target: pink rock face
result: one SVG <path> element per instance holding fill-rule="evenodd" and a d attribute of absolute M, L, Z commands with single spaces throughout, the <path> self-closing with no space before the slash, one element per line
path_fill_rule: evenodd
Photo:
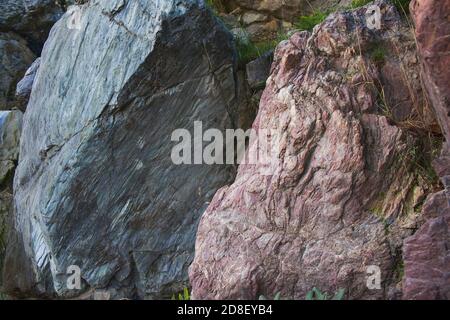
<path fill-rule="evenodd" d="M 429 197 L 423 209 L 423 214 L 428 220 L 416 233 L 405 241 L 404 252 L 405 275 L 403 283 L 404 299 L 450 299 L 450 75 L 448 71 L 450 66 L 450 24 L 449 20 L 450 8 L 450 0 L 416 0 L 411 3 L 411 11 L 415 24 L 418 49 L 422 64 L 422 77 L 434 110 L 446 139 L 441 157 L 434 162 L 434 166 L 446 189 Z"/>
<path fill-rule="evenodd" d="M 423 300 L 446 299 L 450 299 L 450 210 L 446 210 L 446 214 L 438 213 L 436 218 L 431 218 L 411 237 L 406 240 L 404 248 L 405 277 L 403 285 L 403 289 L 404 299 L 419 299 Z M 437 211 L 442 211 L 442 201 L 436 201 L 436 199 L 431 199 L 433 204 L 428 205 L 436 207 L 432 208 Z M 432 209 L 429 206 L 428 210 Z"/>
<path fill-rule="evenodd" d="M 411 11 L 415 24 L 415 31 L 417 40 L 419 55 L 422 61 L 424 83 L 430 96 L 432 104 L 441 126 L 447 138 L 447 146 L 450 146 L 450 74 L 449 70 L 450 66 L 450 23 L 449 19 L 450 11 L 450 0 L 414 0 L 411 4 Z"/>
<path fill-rule="evenodd" d="M 272 71 L 253 128 L 271 130 L 273 141 L 279 141 L 279 151 L 272 158 L 274 166 L 240 164 L 236 182 L 219 190 L 201 220 L 197 236 L 195 258 L 190 268 L 190 277 L 193 297 L 197 299 L 254 299 L 261 295 L 271 298 L 280 291 L 283 298 L 302 299 L 313 286 L 333 294 L 340 288 L 346 289 L 346 298 L 377 299 L 393 295 L 400 280 L 396 275 L 400 249 L 404 238 L 411 235 L 411 230 L 417 227 L 418 178 L 405 163 L 404 156 L 414 138 L 393 124 L 383 115 L 380 89 L 379 62 L 373 59 L 373 48 L 385 48 L 385 60 L 402 65 L 415 52 L 413 38 L 393 7 L 385 1 L 374 1 L 380 6 L 382 15 L 382 29 L 368 29 L 365 17 L 367 6 L 351 12 L 333 14 L 311 34 L 307 32 L 297 33 L 277 47 Z M 367 288 L 368 266 L 380 267 L 382 284 L 380 290 Z M 254 137 L 250 142 L 250 153 L 254 150 L 262 138 Z M 419 66 L 407 65 L 417 71 Z M 403 48 L 401 53 L 392 48 Z"/>
<path fill-rule="evenodd" d="M 422 64 L 422 75 L 423 81 L 431 101 L 432 106 L 446 139 L 441 157 L 435 161 L 435 167 L 447 190 L 448 206 L 450 206 L 450 74 L 449 70 L 450 66 L 450 23 L 449 19 L 450 11 L 450 0 L 414 0 L 410 6 L 415 25 L 415 30 L 419 54 Z"/>

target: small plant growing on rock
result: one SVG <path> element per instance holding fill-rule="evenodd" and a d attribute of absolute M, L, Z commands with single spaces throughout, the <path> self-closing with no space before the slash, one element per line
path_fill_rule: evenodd
<path fill-rule="evenodd" d="M 373 1 L 374 0 L 352 0 L 351 5 L 350 5 L 352 9 L 355 9 L 366 5 Z"/>
<path fill-rule="evenodd" d="M 324 292 L 323 293 L 318 289 L 315 287 L 310 291 L 308 292 L 305 298 L 305 300 L 343 300 L 344 295 L 345 293 L 345 289 L 339 289 L 331 299 L 329 299 L 328 293 Z"/>
<path fill-rule="evenodd" d="M 380 46 L 378 46 L 371 51 L 370 54 L 371 59 L 377 64 L 380 65 L 384 63 L 386 58 L 386 50 L 384 47 Z"/>
<path fill-rule="evenodd" d="M 409 5 L 411 1 L 412 0 L 391 0 L 394 5 L 395 5 L 397 9 L 401 14 L 405 14 L 405 15 L 409 13 Z M 359 8 L 373 2 L 373 0 L 352 0 L 351 5 L 350 3 L 350 8 L 353 9 Z"/>
<path fill-rule="evenodd" d="M 249 62 L 262 56 L 266 53 L 270 51 L 275 49 L 278 44 L 282 41 L 288 39 L 288 34 L 279 32 L 276 39 L 262 42 L 255 43 L 249 39 L 244 39 L 236 38 L 236 46 L 238 54 L 239 62 L 243 64 L 247 64 Z"/>
<path fill-rule="evenodd" d="M 185 287 L 181 293 L 178 293 L 178 295 L 174 294 L 172 296 L 171 300 L 178 300 L 185 301 L 190 300 L 190 296 L 189 289 Z"/>
<path fill-rule="evenodd" d="M 236 39 L 236 46 L 238 54 L 239 62 L 245 64 L 261 56 L 266 52 L 274 48 L 272 42 L 267 42 L 255 43 L 249 40 L 246 41 L 241 39 Z"/>
<path fill-rule="evenodd" d="M 315 26 L 319 24 L 325 20 L 329 13 L 324 11 L 319 10 L 315 10 L 311 15 L 305 16 L 301 16 L 298 21 L 295 25 L 296 28 L 303 31 L 303 30 L 312 31 Z"/>
<path fill-rule="evenodd" d="M 274 296 L 273 300 L 281 300 L 281 292 L 279 292 Z M 264 295 L 260 295 L 259 298 L 259 300 L 269 300 L 271 299 L 267 299 Z"/>
<path fill-rule="evenodd" d="M 405 14 L 405 15 L 409 13 L 409 5 L 411 1 L 412 0 L 392 0 L 393 3 L 396 7 L 399 12 Z"/>
<path fill-rule="evenodd" d="M 212 10 L 217 11 L 223 7 L 221 0 L 205 0 L 206 3 Z"/>

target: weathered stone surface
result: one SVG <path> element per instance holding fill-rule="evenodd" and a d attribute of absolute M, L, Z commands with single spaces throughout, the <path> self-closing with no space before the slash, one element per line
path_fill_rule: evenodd
<path fill-rule="evenodd" d="M 12 198 L 12 180 L 14 173 L 15 165 L 18 159 L 19 144 L 22 121 L 22 113 L 19 111 L 0 111 L 0 290 L 2 285 L 2 269 L 4 258 L 8 227 L 9 227 L 11 218 Z"/>
<path fill-rule="evenodd" d="M 450 145 L 450 74 L 448 71 L 450 64 L 450 24 L 448 18 L 450 10 L 450 0 L 414 0 L 411 4 L 411 11 L 415 24 L 415 30 L 419 54 L 422 61 L 424 84 L 426 87 L 439 122 L 447 138 L 447 145 Z"/>
<path fill-rule="evenodd" d="M 403 241 L 418 225 L 419 209 L 428 188 L 405 155 L 409 154 L 415 139 L 412 134 L 392 124 L 393 120 L 383 115 L 384 102 L 379 99 L 382 88 L 372 85 L 382 83 L 379 74 L 382 66 L 373 56 L 373 48 L 382 45 L 386 47 L 386 60 L 403 61 L 405 51 L 414 52 L 414 47 L 402 46 L 403 41 L 409 44 L 413 37 L 393 6 L 384 1 L 375 1 L 382 10 L 382 29 L 369 29 L 366 25 L 366 8 L 333 14 L 311 34 L 307 32 L 297 33 L 276 48 L 274 62 L 253 128 L 260 133 L 262 129 L 271 130 L 271 140 L 279 143 L 279 149 L 271 158 L 272 166 L 241 164 L 235 182 L 219 190 L 201 220 L 197 236 L 195 259 L 189 270 L 193 297 L 197 299 L 242 298 L 253 299 L 262 294 L 271 298 L 279 291 L 284 298 L 302 298 L 313 286 L 332 293 L 339 288 L 346 288 L 346 297 L 370 299 L 397 296 L 396 290 L 401 279 L 401 248 Z M 381 269 L 382 290 L 369 290 L 366 284 L 368 268 L 373 264 Z M 265 135 L 251 138 L 249 154 L 255 154 Z M 389 49 L 395 44 L 404 50 L 400 52 Z M 411 67 L 419 72 L 417 63 Z"/>
<path fill-rule="evenodd" d="M 259 104 L 260 94 L 255 100 L 255 94 L 248 85 L 246 78 L 246 72 L 240 69 L 237 73 L 237 79 L 238 85 L 237 89 L 238 95 L 237 93 L 239 103 L 238 104 L 238 128 L 245 130 L 249 129 L 252 125 L 257 113 L 257 109 Z"/>
<path fill-rule="evenodd" d="M 34 60 L 36 58 L 27 46 L 26 41 L 14 33 L 0 33 L 0 110 L 6 110 L 11 108 L 14 103 L 14 95 L 17 83 L 23 76 L 27 69 Z"/>
<path fill-rule="evenodd" d="M 271 67 L 273 59 L 273 51 L 270 51 L 253 61 L 252 61 L 246 65 L 247 81 L 250 87 L 254 90 L 258 90 L 264 87 L 267 80 L 270 74 Z"/>
<path fill-rule="evenodd" d="M 412 236 L 405 241 L 404 250 L 405 278 L 403 285 L 403 299 L 422 300 L 450 299 L 450 209 L 447 205 L 444 193 L 440 193 L 432 197 L 427 203 L 427 211 L 432 211 L 435 217 L 428 219 L 426 223 Z M 443 197 L 444 201 L 440 201 Z"/>
<path fill-rule="evenodd" d="M 270 0 L 233 0 L 230 2 L 235 4 L 230 6 L 234 8 L 236 7 L 253 10 L 257 12 L 264 12 L 269 13 L 273 16 L 285 21 L 292 21 L 296 19 L 301 15 L 309 14 L 314 8 L 319 8 L 323 7 L 328 9 L 340 5 L 347 5 L 352 1 L 346 0 Z"/>
<path fill-rule="evenodd" d="M 33 62 L 33 63 L 28 69 L 25 74 L 23 78 L 19 82 L 17 85 L 16 90 L 15 96 L 16 100 L 16 107 L 20 109 L 21 111 L 25 112 L 31 93 L 35 77 L 40 65 L 40 57 Z"/>
<path fill-rule="evenodd" d="M 15 168 L 15 163 L 18 159 L 20 135 L 22 123 L 22 113 L 19 111 L 0 111 L 0 186 L 4 186 L 8 177 L 12 178 L 11 173 L 11 169 Z"/>
<path fill-rule="evenodd" d="M 329 11 L 331 7 L 334 9 L 348 7 L 352 0 L 215 0 L 215 9 L 230 28 L 236 30 L 243 29 L 251 40 L 257 42 L 276 39 L 279 34 L 290 30 L 295 29 L 295 24 L 301 15 L 309 15 L 315 10 Z"/>
<path fill-rule="evenodd" d="M 267 21 L 267 16 L 264 14 L 257 12 L 247 12 L 243 14 L 242 19 L 243 23 L 246 25 L 250 25 L 257 22 L 262 22 Z"/>
<path fill-rule="evenodd" d="M 10 192 L 3 190 L 0 193 L 0 293 L 4 293 L 2 291 L 2 275 L 3 263 L 5 254 L 7 237 L 8 231 L 8 227 L 11 219 L 12 195 Z"/>
<path fill-rule="evenodd" d="M 240 7 L 252 9 L 256 11 L 269 12 L 281 18 L 287 19 L 290 17 L 294 17 L 302 12 L 305 5 L 306 4 L 304 0 L 238 0 L 234 2 L 236 2 Z"/>
<path fill-rule="evenodd" d="M 403 284 L 404 299 L 450 299 L 450 142 L 450 75 L 448 71 L 450 64 L 450 25 L 448 19 L 450 8 L 450 1 L 416 0 L 411 2 L 410 8 L 415 24 L 418 49 L 422 64 L 422 78 L 435 113 L 444 134 L 445 140 L 441 156 L 434 161 L 434 166 L 446 189 L 430 196 L 423 208 L 423 216 L 429 220 L 412 236 L 405 241 L 404 255 L 405 273 Z"/>
<path fill-rule="evenodd" d="M 112 297 L 168 297 L 187 285 L 187 269 L 192 260 L 198 220 L 216 190 L 234 177 L 234 168 L 221 165 L 174 165 L 171 159 L 172 146 L 171 135 L 176 128 L 193 129 L 193 121 L 202 121 L 204 130 L 212 127 L 222 130 L 235 127 L 236 101 L 232 37 L 204 6 L 202 1 L 173 0 L 155 1 L 91 0 L 87 5 L 76 7 L 77 12 L 68 13 L 56 23 L 45 46 L 25 116 L 21 146 L 21 156 L 15 178 L 15 227 L 5 264 L 5 288 L 14 295 L 50 296 L 55 295 L 66 297 L 81 293 L 68 290 L 66 269 L 72 264 L 81 267 L 82 291 L 108 289 Z M 73 17 L 78 17 L 77 23 L 71 24 Z"/>
<path fill-rule="evenodd" d="M 29 43 L 31 48 L 37 53 L 39 52 L 43 45 L 53 24 L 62 16 L 64 8 L 60 5 L 58 0 L 23 0 L 19 1 L 15 0 L 2 0 L 0 4 L 0 30 L 13 31 L 26 38 Z"/>
<path fill-rule="evenodd" d="M 450 0 L 415 0 L 410 4 L 412 14 L 415 24 L 415 30 L 419 54 L 422 62 L 422 72 L 423 82 L 427 90 L 433 108 L 446 139 L 441 158 L 436 161 L 435 166 L 446 188 L 450 207 L 450 74 L 448 71 L 450 64 L 450 24 L 448 19 L 448 15 L 450 11 Z"/>

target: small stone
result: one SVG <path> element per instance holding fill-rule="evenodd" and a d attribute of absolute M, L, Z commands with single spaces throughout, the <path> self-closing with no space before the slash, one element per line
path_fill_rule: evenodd
<path fill-rule="evenodd" d="M 266 81 L 270 74 L 270 71 L 273 59 L 273 50 L 265 53 L 260 57 L 252 61 L 246 65 L 247 77 L 247 81 L 250 87 L 254 90 L 259 90 L 265 87 Z"/>
<path fill-rule="evenodd" d="M 242 21 L 245 25 L 249 25 L 254 23 L 257 22 L 262 22 L 266 21 L 268 17 L 265 15 L 261 13 L 255 12 L 245 12 L 242 17 Z"/>
<path fill-rule="evenodd" d="M 40 58 L 37 58 L 26 72 L 24 77 L 22 79 L 17 85 L 15 97 L 16 97 L 16 106 L 23 112 L 25 112 L 31 93 L 34 80 L 40 65 Z"/>

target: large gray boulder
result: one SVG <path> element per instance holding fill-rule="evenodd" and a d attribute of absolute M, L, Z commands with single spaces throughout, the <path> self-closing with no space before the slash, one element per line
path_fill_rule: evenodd
<path fill-rule="evenodd" d="M 171 133 L 178 128 L 193 129 L 193 121 L 202 121 L 204 130 L 212 127 L 220 129 L 233 128 L 236 115 L 234 57 L 232 38 L 201 1 L 160 0 L 154 1 L 93 0 L 82 6 L 73 7 L 53 28 L 44 48 L 24 121 L 19 163 L 15 178 L 15 227 L 5 264 L 5 288 L 13 295 L 70 297 L 94 289 L 108 290 L 112 298 L 127 297 L 165 298 L 187 285 L 187 269 L 192 260 L 198 220 L 217 189 L 233 179 L 234 168 L 221 165 L 174 165 L 171 159 Z M 66 286 L 68 266 L 81 267 L 82 290 L 71 290 Z"/>

